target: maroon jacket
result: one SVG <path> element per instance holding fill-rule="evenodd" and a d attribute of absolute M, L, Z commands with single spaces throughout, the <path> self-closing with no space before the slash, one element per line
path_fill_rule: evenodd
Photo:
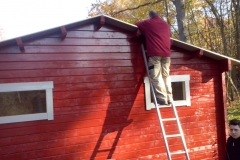
<path fill-rule="evenodd" d="M 170 28 L 168 24 L 159 17 L 157 16 L 156 16 L 152 18 L 141 22 L 138 22 L 134 25 L 137 25 L 140 30 L 144 33 L 146 38 L 147 56 L 155 56 L 170 57 L 171 55 L 170 46 L 171 48 L 170 32 Z"/>

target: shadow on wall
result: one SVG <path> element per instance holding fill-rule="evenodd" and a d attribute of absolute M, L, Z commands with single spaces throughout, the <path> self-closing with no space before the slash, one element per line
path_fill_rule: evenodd
<path fill-rule="evenodd" d="M 112 160 L 116 160 L 117 157 L 112 157 L 118 144 L 120 137 L 123 132 L 124 128 L 130 125 L 133 121 L 132 119 L 128 119 L 132 108 L 136 98 L 140 87 L 143 82 L 143 78 L 145 74 L 144 70 L 142 70 L 137 74 L 138 70 L 145 67 L 139 67 L 140 62 L 142 58 L 140 45 L 131 46 L 131 50 L 136 50 L 136 47 L 139 47 L 139 52 L 137 53 L 131 52 L 132 56 L 131 63 L 131 67 L 124 67 L 127 71 L 120 70 L 129 74 L 123 77 L 117 81 L 112 82 L 114 83 L 105 82 L 109 89 L 109 94 L 110 102 L 107 109 L 105 118 L 101 132 L 96 145 L 94 149 L 90 159 L 92 160 L 96 158 L 97 154 L 100 154 L 97 156 L 106 155 L 107 152 L 107 159 Z M 104 140 L 108 136 L 110 136 L 111 140 L 108 145 L 112 147 L 100 149 Z M 106 76 L 111 72 L 120 69 L 119 67 L 110 68 L 110 67 L 105 69 L 105 75 L 104 73 L 105 79 L 110 78 Z M 131 80 L 131 82 L 127 82 L 126 79 Z M 105 152 L 105 154 L 101 154 L 101 152 Z M 135 47 L 135 49 L 132 48 Z M 139 77 L 140 74 L 140 79 Z"/>

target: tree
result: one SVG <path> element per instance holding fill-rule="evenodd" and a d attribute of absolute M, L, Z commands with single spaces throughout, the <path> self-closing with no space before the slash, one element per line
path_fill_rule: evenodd
<path fill-rule="evenodd" d="M 124 0 L 106 0 L 108 1 L 103 1 L 92 4 L 92 7 L 90 11 L 89 10 L 89 15 L 90 17 L 102 14 L 108 15 L 115 18 L 131 23 L 133 23 L 140 20 L 146 19 L 148 16 L 148 11 L 152 9 L 153 10 L 163 9 L 163 7 L 159 7 L 159 5 L 156 5 L 161 1 L 159 0 L 155 1 L 151 0 L 130 0 L 132 1 Z"/>
<path fill-rule="evenodd" d="M 240 1 L 238 0 L 232 0 L 232 7 L 233 5 L 232 9 L 233 9 L 232 11 L 233 15 L 232 13 L 233 18 L 232 16 L 234 27 L 235 25 L 235 40 L 236 42 L 237 56 L 236 56 L 239 60 L 240 58 L 240 30 L 239 32 L 240 28 L 240 16 L 239 18 L 240 14 Z"/>
<path fill-rule="evenodd" d="M 178 3 L 177 1 L 173 3 L 169 3 L 168 0 L 130 0 L 132 1 L 124 0 L 109 0 L 107 1 L 102 1 L 104 2 L 97 1 L 97 3 L 92 4 L 92 8 L 89 12 L 89 16 L 95 16 L 101 14 L 105 14 L 110 16 L 130 23 L 134 23 L 137 21 L 143 20 L 147 18 L 148 16 L 148 12 L 151 10 L 157 10 L 162 18 L 166 20 L 169 24 L 171 28 L 176 34 L 173 35 L 181 38 L 179 39 L 186 42 L 186 37 L 188 37 L 188 33 L 186 29 L 185 16 L 184 0 L 181 0 L 181 3 Z M 176 29 L 175 24 L 175 14 L 177 18 L 177 24 L 179 25 Z M 176 9 L 174 8 L 177 8 L 177 15 L 176 13 Z"/>
<path fill-rule="evenodd" d="M 175 5 L 176 11 L 176 20 L 177 18 L 178 29 L 179 39 L 184 42 L 187 42 L 188 33 L 187 29 L 186 18 L 185 11 L 186 13 L 185 6 L 185 0 L 173 0 L 173 4 Z"/>

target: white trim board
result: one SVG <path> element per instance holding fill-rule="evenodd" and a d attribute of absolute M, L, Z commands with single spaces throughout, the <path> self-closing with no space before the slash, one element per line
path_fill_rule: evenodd
<path fill-rule="evenodd" d="M 53 81 L 46 81 L 44 82 L 32 82 L 14 83 L 10 83 L 0 84 L 0 92 L 5 92 L 24 91 L 43 90 L 45 90 L 46 94 L 46 113 L 42 113 L 30 114 L 20 115 L 8 116 L 0 117 L 0 124 L 9 123 L 20 122 L 29 121 L 42 120 L 46 119 L 48 120 L 52 120 L 54 119 L 53 106 L 53 96 L 52 92 L 53 86 Z"/>
<path fill-rule="evenodd" d="M 171 77 L 170 75 L 171 82 L 183 82 L 184 84 L 184 89 L 185 99 L 187 100 L 180 100 L 174 101 L 175 106 L 191 106 L 190 95 L 190 88 L 189 83 L 190 79 L 190 75 L 172 75 Z M 144 77 L 144 82 L 145 88 L 144 86 L 145 92 L 146 110 L 156 109 L 154 108 L 156 108 L 154 103 L 152 102 L 151 101 L 151 96 L 150 85 L 148 77 Z M 171 107 L 167 105 L 166 106 L 162 106 L 159 108 L 164 108 Z"/>

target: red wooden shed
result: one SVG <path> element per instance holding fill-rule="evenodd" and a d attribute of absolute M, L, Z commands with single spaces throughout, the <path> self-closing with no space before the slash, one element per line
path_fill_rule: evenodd
<path fill-rule="evenodd" d="M 150 97 L 149 86 L 146 76 L 141 49 L 141 40 L 136 37 L 137 27 L 107 16 L 97 16 L 85 20 L 36 33 L 5 41 L 0 43 L 0 160 L 28 160 L 32 159 L 47 160 L 87 160 L 92 159 L 101 160 L 113 158 L 120 160 L 167 159 L 165 147 L 158 121 L 156 111 Z M 172 53 L 171 77 L 173 86 L 173 93 L 185 137 L 191 160 L 208 159 L 224 159 L 227 132 L 226 117 L 226 102 L 225 71 L 231 70 L 231 65 L 240 64 L 240 61 L 173 39 Z M 170 150 L 182 150 L 180 140 L 169 139 Z M 174 133 L 177 129 L 176 124 L 166 122 L 166 129 L 168 133 Z M 164 118 L 172 116 L 172 110 L 168 107 L 160 109 Z M 180 160 L 184 159 L 184 155 L 177 155 L 172 158 Z"/>

